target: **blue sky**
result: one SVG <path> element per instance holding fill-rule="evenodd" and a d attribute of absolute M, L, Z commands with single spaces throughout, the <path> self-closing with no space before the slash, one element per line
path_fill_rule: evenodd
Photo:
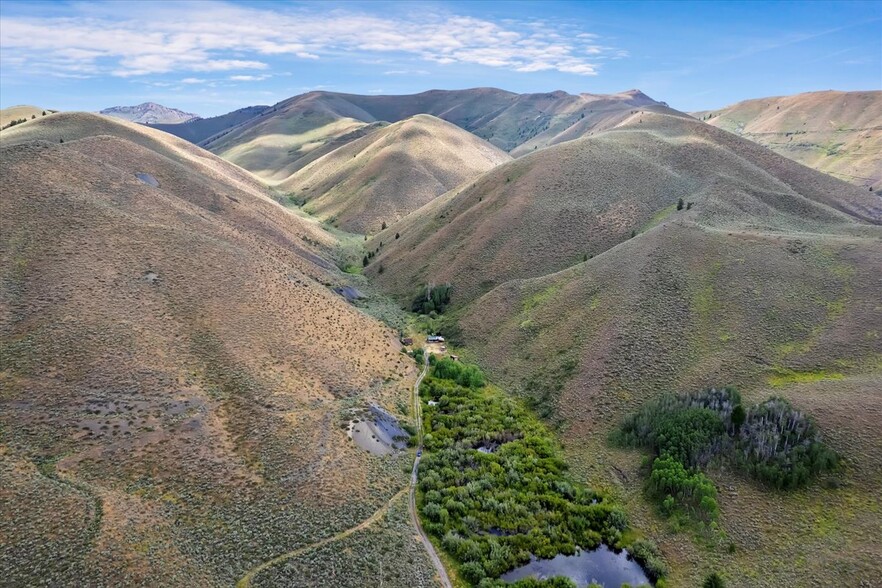
<path fill-rule="evenodd" d="M 607 93 L 637 88 L 684 111 L 720 107 L 743 99 L 827 89 L 850 90 L 882 90 L 882 1 L 868 2 L 503 2 L 52 2 L 3 0 L 0 4 L 0 107 L 25 103 L 65 110 L 89 110 L 154 101 L 209 117 L 252 104 L 270 104 L 313 89 L 358 93 L 395 94 L 490 85 L 518 92 L 557 91 Z"/>

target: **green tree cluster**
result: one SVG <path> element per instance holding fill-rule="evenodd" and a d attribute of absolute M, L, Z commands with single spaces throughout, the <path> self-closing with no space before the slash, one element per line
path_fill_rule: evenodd
<path fill-rule="evenodd" d="M 483 372 L 476 366 L 452 360 L 452 359 L 445 357 L 439 359 L 432 355 L 430 360 L 432 367 L 432 374 L 435 378 L 454 381 L 459 385 L 467 388 L 476 389 L 483 387 L 486 382 Z"/>
<path fill-rule="evenodd" d="M 791 489 L 804 486 L 819 474 L 832 471 L 837 467 L 838 459 L 835 453 L 822 442 L 819 432 L 810 418 L 793 408 L 786 400 L 775 398 L 745 409 L 737 390 L 724 388 L 683 396 L 667 395 L 646 404 L 638 411 L 625 419 L 612 437 L 619 445 L 649 448 L 654 454 L 647 485 L 650 493 L 657 497 L 665 514 L 671 515 L 681 508 L 707 522 L 715 520 L 719 513 L 714 486 L 700 470 L 712 460 L 724 460 L 764 483 L 779 489 Z"/>
<path fill-rule="evenodd" d="M 443 313 L 450 301 L 451 297 L 451 284 L 446 284 L 437 286 L 427 285 L 424 291 L 419 294 L 414 300 L 411 306 L 412 311 L 419 314 L 429 314 L 432 312 Z"/>
<path fill-rule="evenodd" d="M 628 523 L 624 512 L 570 477 L 557 445 L 548 430 L 518 402 L 485 386 L 484 376 L 477 367 L 445 359 L 430 359 L 433 367 L 419 389 L 422 400 L 433 402 L 424 408 L 424 455 L 420 463 L 419 504 L 426 531 L 437 537 L 445 551 L 457 560 L 462 577 L 471 584 L 483 588 L 507 585 L 525 588 L 572 587 L 569 580 L 558 578 L 504 584 L 497 578 L 507 571 L 530 561 L 531 556 L 550 558 L 560 554 L 574 554 L 577 548 L 591 549 L 603 542 L 620 547 Z M 665 566 L 654 549 L 648 546 L 643 554 L 654 558 L 656 571 L 662 572 Z"/>

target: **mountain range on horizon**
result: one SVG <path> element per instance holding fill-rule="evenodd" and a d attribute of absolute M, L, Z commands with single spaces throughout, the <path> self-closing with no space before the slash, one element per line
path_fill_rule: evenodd
<path fill-rule="evenodd" d="M 144 124 L 174 124 L 187 122 L 199 118 L 198 115 L 171 108 L 152 102 L 145 102 L 134 106 L 116 106 L 103 109 L 100 114 Z"/>
<path fill-rule="evenodd" d="M 452 91 L 432 90 L 412 95 L 388 96 L 316 91 L 292 97 L 273 106 L 249 106 L 205 120 L 195 115 L 188 121 L 152 122 L 156 127 L 217 152 L 223 151 L 236 161 L 233 149 L 246 150 L 250 159 L 268 157 L 274 148 L 250 143 L 247 136 L 267 135 L 266 128 L 284 119 L 286 125 L 302 124 L 310 133 L 302 145 L 297 138 L 288 146 L 307 157 L 292 156 L 288 169 L 294 171 L 323 151 L 315 146 L 354 137 L 349 133 L 378 121 L 394 122 L 415 114 L 429 114 L 440 117 L 492 143 L 516 157 L 536 149 L 606 128 L 613 120 L 602 120 L 626 108 L 667 109 L 667 103 L 656 101 L 636 89 L 612 95 L 572 94 L 560 91 L 520 95 L 489 87 Z M 882 91 L 837 92 L 832 90 L 805 93 L 786 97 L 758 98 L 723 108 L 689 113 L 703 121 L 746 137 L 799 162 L 858 185 L 879 189 L 882 185 L 879 151 L 882 132 L 877 124 L 882 108 Z M 243 160 L 244 167 L 260 175 L 258 164 Z M 323 117 L 322 124 L 313 124 L 308 117 Z M 480 120 L 489 115 L 493 122 Z M 272 115 L 273 121 L 260 121 Z"/>

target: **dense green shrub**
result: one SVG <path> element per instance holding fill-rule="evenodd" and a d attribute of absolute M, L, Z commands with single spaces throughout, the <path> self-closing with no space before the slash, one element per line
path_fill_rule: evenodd
<path fill-rule="evenodd" d="M 431 359 L 432 369 L 420 387 L 420 398 L 433 403 L 424 407 L 424 454 L 419 467 L 420 508 L 427 531 L 440 538 L 443 549 L 459 562 L 461 572 L 470 583 L 483 587 L 506 585 L 495 579 L 505 572 L 529 561 L 532 555 L 545 558 L 574 553 L 578 547 L 591 550 L 602 542 L 617 545 L 628 525 L 625 513 L 570 477 L 558 447 L 548 430 L 517 401 L 484 387 L 484 376 L 476 367 L 445 359 Z M 556 578 L 545 580 L 523 580 L 511 586 L 573 586 L 569 580 Z M 656 555 L 657 571 L 664 567 Z"/>
<path fill-rule="evenodd" d="M 476 366 L 456 361 L 446 357 L 438 359 L 433 356 L 430 360 L 432 367 L 432 374 L 435 378 L 442 379 L 451 380 L 464 387 L 475 389 L 485 386 L 485 379 L 482 371 Z"/>
<path fill-rule="evenodd" d="M 427 285 L 424 291 L 416 296 L 411 306 L 412 311 L 419 314 L 428 314 L 431 312 L 443 313 L 450 301 L 451 291 L 451 284 L 443 284 L 445 285 L 433 286 Z"/>

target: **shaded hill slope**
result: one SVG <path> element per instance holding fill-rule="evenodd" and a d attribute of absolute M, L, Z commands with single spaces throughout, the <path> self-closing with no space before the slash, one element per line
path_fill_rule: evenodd
<path fill-rule="evenodd" d="M 298 169 L 297 160 L 308 155 L 312 151 L 323 146 L 327 142 L 357 130 L 364 126 L 377 120 L 368 113 L 337 96 L 314 92 L 281 102 L 274 106 L 272 114 L 247 121 L 228 133 L 202 141 L 201 146 L 269 181 L 282 181 Z"/>
<path fill-rule="evenodd" d="M 343 94 L 327 92 L 313 92 L 293 97 L 274 106 L 274 112 L 262 120 L 250 121 L 221 138 L 204 142 L 203 146 L 269 180 L 280 181 L 301 167 L 297 161 L 329 141 L 376 121 L 396 122 L 420 114 L 429 114 L 455 124 L 506 151 L 519 155 L 544 146 L 575 138 L 613 125 L 636 110 L 677 113 L 662 103 L 655 101 L 636 90 L 613 95 L 569 94 L 560 91 L 540 94 L 517 94 L 492 87 L 449 91 L 436 90 L 410 95 L 392 96 Z"/>
<path fill-rule="evenodd" d="M 308 165 L 277 186 L 306 202 L 305 210 L 323 219 L 334 218 L 336 224 L 350 232 L 363 233 L 379 231 L 383 223 L 390 224 L 465 181 L 512 159 L 508 154 L 456 126 L 428 115 L 418 115 L 377 130 L 332 151 Z"/>
<path fill-rule="evenodd" d="M 721 109 L 692 113 L 698 118 L 712 125 L 743 136 L 794 160 L 857 185 L 882 189 L 882 91 L 848 92 L 822 91 L 786 96 L 747 100 Z"/>
<path fill-rule="evenodd" d="M 246 172 L 159 131 L 90 114 L 58 114 L 3 134 L 0 150 L 4 187 L 0 216 L 0 491 L 0 533 L 4 538 L 0 561 L 7 582 L 16 585 L 105 585 L 230 586 L 247 570 L 282 553 L 348 528 L 367 518 L 408 482 L 397 459 L 380 461 L 350 445 L 343 427 L 352 409 L 372 400 L 390 407 L 405 399 L 416 370 L 400 353 L 395 333 L 353 308 L 327 286 L 342 285 L 344 277 L 326 258 L 333 240 L 313 222 L 295 216 L 267 198 Z"/>
<path fill-rule="evenodd" d="M 464 187 L 440 197 L 375 237 L 368 245 L 379 254 L 367 271 L 403 302 L 416 294 L 421 284 L 450 282 L 454 287 L 454 307 L 466 304 L 498 285 L 512 279 L 541 276 L 574 265 L 587 256 L 596 256 L 667 218 L 685 218 L 709 227 L 731 230 L 747 229 L 781 232 L 830 232 L 862 230 L 860 223 L 882 223 L 882 202 L 879 197 L 793 162 L 755 144 L 690 119 L 658 114 L 638 114 L 609 132 L 554 146 L 495 168 Z M 676 211 L 677 200 L 695 203 L 691 210 Z"/>
<path fill-rule="evenodd" d="M 218 134 L 228 132 L 234 127 L 262 114 L 271 107 L 263 105 L 245 107 L 223 115 L 206 118 L 197 118 L 179 123 L 153 123 L 149 126 L 174 135 L 196 144 Z"/>

